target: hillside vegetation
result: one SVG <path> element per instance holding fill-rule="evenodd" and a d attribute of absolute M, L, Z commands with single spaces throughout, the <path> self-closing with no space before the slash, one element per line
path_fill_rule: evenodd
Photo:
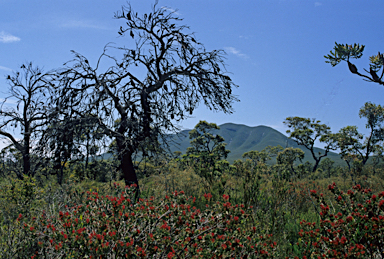
<path fill-rule="evenodd" d="M 262 126 L 250 127 L 245 125 L 230 123 L 219 125 L 220 129 L 212 131 L 212 133 L 222 136 L 227 144 L 226 148 L 231 151 L 228 155 L 227 160 L 231 163 L 238 159 L 242 159 L 242 155 L 247 152 L 254 150 L 260 151 L 264 149 L 268 146 L 277 146 L 299 148 L 305 152 L 304 162 L 308 161 L 312 163 L 314 162 L 309 150 L 302 146 L 300 146 L 293 140 L 289 138 L 280 132 L 270 127 L 261 125 Z M 184 152 L 190 146 L 190 141 L 188 133 L 191 130 L 184 130 L 179 133 L 171 137 L 171 143 L 177 143 L 170 146 L 171 152 L 180 151 Z M 338 165 L 345 166 L 345 162 L 340 158 L 340 155 L 334 152 L 331 152 L 327 155 Z M 316 153 L 323 150 L 320 148 L 315 148 Z"/>
<path fill-rule="evenodd" d="M 130 39 L 132 48 L 107 44 L 95 64 L 79 53 L 72 50 L 73 59 L 59 68 L 46 72 L 30 63 L 21 66 L 19 71 L 7 76 L 9 95 L 0 106 L 0 135 L 12 143 L 0 152 L 0 258 L 304 258 L 384 258 L 384 106 L 366 102 L 359 111 L 359 116 L 366 121 L 367 135 L 361 134 L 356 126 L 348 125 L 335 132 L 327 125 L 315 119 L 291 116 L 285 119 L 288 137 L 271 128 L 263 126 L 253 127 L 228 123 L 220 126 L 201 120 L 192 130 L 177 133 L 179 122 L 189 117 L 201 103 L 211 110 L 233 113 L 233 102 L 239 101 L 232 91 L 238 87 L 227 73 L 224 50 L 207 50 L 171 8 L 160 7 L 156 1 L 151 11 L 142 15 L 134 11 L 129 3 L 114 15 L 123 22 L 117 33 Z M 336 44 L 334 51 L 324 58 L 333 66 L 345 61 L 352 73 L 372 82 L 382 85 L 384 57 L 380 52 L 370 58 L 369 75 L 360 73 L 350 59 L 361 57 L 365 46 Z M 316 148 L 315 143 L 320 143 L 322 149 Z"/>

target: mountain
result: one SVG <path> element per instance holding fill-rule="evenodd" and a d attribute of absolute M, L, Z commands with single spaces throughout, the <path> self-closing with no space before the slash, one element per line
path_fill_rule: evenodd
<path fill-rule="evenodd" d="M 220 130 L 211 131 L 212 133 L 221 135 L 227 144 L 226 148 L 231 151 L 228 156 L 227 160 L 231 163 L 238 159 L 242 159 L 242 155 L 246 152 L 253 150 L 257 150 L 260 151 L 269 145 L 274 146 L 280 145 L 284 148 L 287 147 L 300 148 L 306 153 L 303 162 L 308 161 L 313 163 L 314 161 L 309 150 L 302 146 L 299 146 L 297 143 L 278 131 L 268 126 L 262 126 L 250 127 L 245 125 L 230 123 L 226 123 L 219 126 Z M 170 148 L 172 152 L 176 151 L 180 151 L 184 153 L 189 145 L 190 141 L 188 133 L 191 130 L 185 130 L 170 136 Z M 335 164 L 346 165 L 337 153 L 331 152 L 326 156 L 337 163 Z M 315 148 L 315 152 L 323 151 L 323 149 Z"/>

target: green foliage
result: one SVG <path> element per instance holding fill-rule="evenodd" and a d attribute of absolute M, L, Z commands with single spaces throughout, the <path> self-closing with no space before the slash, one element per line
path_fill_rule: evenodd
<path fill-rule="evenodd" d="M 285 148 L 284 150 L 278 153 L 277 158 L 277 163 L 282 165 L 283 164 L 290 166 L 294 166 L 293 165 L 296 160 L 300 160 L 304 158 L 304 153 L 301 149 L 297 148 Z"/>
<path fill-rule="evenodd" d="M 381 105 L 377 105 L 370 102 L 366 102 L 362 108 L 360 108 L 359 113 L 359 117 L 361 118 L 365 118 L 367 119 L 366 128 L 374 130 L 373 131 L 373 136 L 376 142 L 382 140 L 382 131 L 384 120 L 384 109 Z"/>
<path fill-rule="evenodd" d="M 323 171 L 328 178 L 330 178 L 333 172 L 333 166 L 335 162 L 333 161 L 329 158 L 325 158 L 320 162 L 319 169 L 323 170 Z"/>
<path fill-rule="evenodd" d="M 304 221 L 299 222 L 302 227 L 299 233 L 301 237 L 296 245 L 295 253 L 299 256 L 317 256 L 339 258 L 381 258 L 384 253 L 383 233 L 384 225 L 384 192 L 373 194 L 371 188 L 364 188 L 360 185 L 354 186 L 352 190 L 345 192 L 338 189 L 336 184 L 334 183 L 327 187 L 332 192 L 333 196 L 331 201 L 327 201 L 324 197 L 323 193 L 319 193 L 315 190 L 311 190 L 311 195 L 317 202 L 319 208 L 320 206 L 320 224 Z"/>
<path fill-rule="evenodd" d="M 211 131 L 220 128 L 215 124 L 204 121 L 200 121 L 193 130 L 189 132 L 191 147 L 187 148 L 186 155 L 184 155 L 184 161 L 189 165 L 193 167 L 197 174 L 205 179 L 212 185 L 222 174 L 224 167 L 229 168 L 228 162 L 218 162 L 223 158 L 225 159 L 230 151 L 225 149 L 226 143 L 224 143 L 224 138 L 219 135 L 212 134 Z"/>
<path fill-rule="evenodd" d="M 261 151 L 254 150 L 244 153 L 242 157 L 245 158 L 247 158 L 251 160 L 254 166 L 256 166 L 259 164 L 265 164 L 267 161 L 272 159 L 272 157 L 276 156 L 279 151 L 283 150 L 283 149 L 280 145 L 275 147 L 269 146 L 267 147 Z"/>
<path fill-rule="evenodd" d="M 229 165 L 224 159 L 219 163 L 224 173 L 217 183 L 213 183 L 212 192 L 208 193 L 204 187 L 205 180 L 190 169 L 181 171 L 176 161 L 170 161 L 168 165 L 162 167 L 163 171 L 156 172 L 141 180 L 141 198 L 138 203 L 126 203 L 130 192 L 121 185 L 84 180 L 80 182 L 64 183 L 60 186 L 53 187 L 46 182 L 44 191 L 32 193 L 28 191 L 20 191 L 17 195 L 28 201 L 29 209 L 23 209 L 19 206 L 14 206 L 14 212 L 7 222 L 3 220 L 0 224 L 0 253 L 7 258 L 31 257 L 36 250 L 39 259 L 66 254 L 67 258 L 99 255 L 108 258 L 122 252 L 138 256 L 138 250 L 145 251 L 146 257 L 160 256 L 160 251 L 167 256 L 172 250 L 168 250 L 167 246 L 180 241 L 189 252 L 205 256 L 204 252 L 218 255 L 229 256 L 234 252 L 239 254 L 248 253 L 248 237 L 251 233 L 255 236 L 263 236 L 262 242 L 251 237 L 251 244 L 264 249 L 263 242 L 268 244 L 268 254 L 276 258 L 291 258 L 303 252 L 302 247 L 296 244 L 305 241 L 300 235 L 303 228 L 299 223 L 303 220 L 320 224 L 318 203 L 309 190 L 316 190 L 323 195 L 324 202 L 329 202 L 333 194 L 326 188 L 329 182 L 335 180 L 346 191 L 352 179 L 335 178 L 337 171 L 325 180 L 320 177 L 316 182 L 308 180 L 315 173 L 311 173 L 309 168 L 303 165 L 303 178 L 299 181 L 294 177 L 278 177 L 274 167 L 259 161 L 255 164 L 250 158 Z M 382 189 L 384 185 L 380 175 L 374 176 L 369 172 L 367 177 L 358 180 L 376 190 Z M 220 248 L 224 243 L 228 248 L 228 242 L 234 243 L 232 237 L 239 239 L 244 248 L 236 247 L 234 251 Z M 225 239 L 216 239 L 214 243 L 203 236 L 212 232 L 217 236 L 227 233 Z M 213 216 L 217 219 L 204 225 L 200 220 L 208 216 Z M 186 210 L 185 216 L 180 208 L 180 204 L 191 204 L 190 211 Z M 184 255 L 180 245 L 172 246 L 176 254 Z M 182 242 L 186 237 L 195 237 L 194 242 Z M 159 250 L 154 251 L 148 242 L 155 243 Z M 185 194 L 174 194 L 177 189 L 185 189 Z M 170 231 L 162 227 L 165 223 L 171 227 Z M 239 223 L 233 222 L 235 216 L 239 217 Z M 105 246 L 108 241 L 108 248 L 101 248 L 101 243 Z M 34 189 L 43 190 L 34 183 Z M 204 227 L 210 228 L 208 232 L 203 232 Z M 294 169 L 298 172 L 300 167 L 294 165 Z M 225 214 L 225 220 L 217 217 Z M 198 233 L 202 233 L 202 240 L 198 238 Z M 180 215 L 183 223 L 178 225 Z M 115 243 L 120 248 L 113 250 Z M 120 241 L 124 242 L 124 247 L 120 246 Z M 0 202 L 8 205 L 12 202 Z M 3 180 L 3 185 L 10 185 Z M 257 231 L 252 232 L 252 225 Z M 104 236 L 100 240 L 97 235 Z M 44 235 L 37 234 L 45 231 Z M 362 198 L 360 203 L 366 202 Z M 192 236 L 190 230 L 195 231 Z M 282 156 L 283 151 L 277 154 Z M 240 208 L 245 211 L 243 215 Z M 91 223 L 86 222 L 87 217 Z M 124 210 L 121 205 L 126 205 Z M 135 232 L 139 228 L 140 233 Z"/>
<path fill-rule="evenodd" d="M 300 160 L 301 161 L 304 157 L 304 153 L 301 149 L 297 148 L 285 148 L 285 149 L 277 154 L 277 164 L 273 165 L 271 169 L 273 174 L 275 174 L 278 178 L 282 179 L 289 180 L 295 177 L 298 177 L 298 171 L 295 169 L 294 164 L 296 160 Z"/>
<path fill-rule="evenodd" d="M 116 192 L 112 195 L 106 195 L 93 191 L 86 192 L 79 203 L 51 215 L 43 214 L 31 219 L 21 216 L 14 222 L 24 237 L 16 243 L 14 249 L 19 257 L 37 256 L 44 258 L 52 258 L 60 256 L 80 258 L 89 257 L 121 258 L 126 257 L 133 258 L 142 257 L 169 258 L 180 257 L 184 258 L 215 257 L 235 257 L 265 258 L 276 254 L 277 243 L 272 240 L 272 235 L 262 235 L 253 224 L 252 210 L 242 205 L 233 205 L 228 201 L 229 196 L 224 194 L 218 203 L 211 201 L 211 194 L 204 195 L 207 205 L 204 209 L 199 209 L 194 206 L 196 198 L 185 196 L 184 192 L 174 192 L 163 199 L 156 200 L 152 197 L 145 199 L 141 199 L 136 203 L 132 202 L 133 191 L 127 188 L 122 189 L 116 184 Z"/>
<path fill-rule="evenodd" d="M 327 156 L 330 150 L 336 150 L 337 148 L 333 135 L 330 130 L 330 127 L 324 124 L 320 124 L 320 121 L 318 120 L 308 118 L 296 117 L 289 117 L 283 122 L 290 128 L 292 128 L 292 131 L 287 129 L 287 133 L 291 135 L 289 137 L 293 139 L 300 145 L 304 146 L 310 151 L 313 158 L 315 160 L 315 164 L 312 170 L 314 172 L 317 168 L 319 163 L 323 157 Z M 316 154 L 314 145 L 317 140 L 320 142 L 325 144 L 324 151 Z"/>
<path fill-rule="evenodd" d="M 372 154 L 376 154 L 376 156 L 380 156 L 382 149 L 381 144 L 384 139 L 383 129 L 384 117 L 384 108 L 380 105 L 378 105 L 368 102 L 359 110 L 359 116 L 367 119 L 366 127 L 370 131 L 368 136 L 364 137 L 358 130 L 356 126 L 347 126 L 341 129 L 338 133 L 334 135 L 335 139 L 340 150 L 341 157 L 345 160 L 349 167 L 352 167 L 359 175 Z"/>
<path fill-rule="evenodd" d="M 330 51 L 330 54 L 323 56 L 327 59 L 326 63 L 330 63 L 332 66 L 336 66 L 338 64 L 343 60 L 345 61 L 349 61 L 349 58 L 353 58 L 358 59 L 362 57 L 365 46 L 366 45 L 360 45 L 355 43 L 352 47 L 352 45 L 344 44 L 338 44 L 336 41 L 335 44 L 334 51 Z"/>
<path fill-rule="evenodd" d="M 12 178 L 4 178 L 0 185 L 0 224 L 2 223 L 11 221 L 17 217 L 19 213 L 26 215 L 31 215 L 36 208 L 44 204 L 43 195 L 44 197 L 44 189 L 36 185 L 35 179 L 25 175 L 23 180 L 16 179 Z"/>
<path fill-rule="evenodd" d="M 376 72 L 377 72 L 383 67 L 384 63 L 384 54 L 380 54 L 380 51 L 377 55 L 371 56 L 370 55 L 370 59 L 369 57 L 371 64 L 370 62 L 370 67 Z"/>
<path fill-rule="evenodd" d="M 358 59 L 362 57 L 365 46 L 361 45 L 355 43 L 354 45 L 342 44 L 335 43 L 334 51 L 329 54 L 324 56 L 327 60 L 324 62 L 329 63 L 334 67 L 342 61 L 346 61 L 349 69 L 351 73 L 356 74 L 364 78 L 364 80 L 371 82 L 380 83 L 378 84 L 384 85 L 384 83 L 382 80 L 384 73 L 384 68 L 380 76 L 377 74 L 383 66 L 384 62 L 384 55 L 379 52 L 377 55 L 374 55 L 369 58 L 370 62 L 370 66 L 369 70 L 363 69 L 370 75 L 361 74 L 358 70 L 356 66 L 350 62 L 350 58 Z"/>

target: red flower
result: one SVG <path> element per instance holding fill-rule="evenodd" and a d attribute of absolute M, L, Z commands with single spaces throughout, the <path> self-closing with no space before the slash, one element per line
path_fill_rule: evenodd
<path fill-rule="evenodd" d="M 212 194 L 210 193 L 206 194 L 204 194 L 205 199 L 209 201 L 212 197 Z"/>

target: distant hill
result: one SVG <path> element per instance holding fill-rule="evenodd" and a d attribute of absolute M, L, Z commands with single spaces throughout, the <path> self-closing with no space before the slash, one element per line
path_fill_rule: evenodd
<path fill-rule="evenodd" d="M 245 125 L 230 123 L 226 123 L 219 126 L 221 130 L 212 131 L 212 133 L 221 135 L 227 144 L 226 148 L 231 151 L 228 156 L 227 160 L 231 163 L 238 159 L 242 159 L 242 155 L 246 152 L 253 150 L 257 150 L 260 151 L 269 145 L 274 146 L 281 145 L 283 148 L 288 147 L 300 148 L 306 153 L 303 162 L 307 161 L 314 162 L 311 154 L 309 150 L 302 146 L 299 146 L 297 143 L 278 131 L 270 127 L 264 126 L 249 127 Z M 187 133 L 191 130 L 185 130 L 171 136 L 170 147 L 172 152 L 177 151 L 185 152 L 190 143 L 189 134 Z M 338 164 L 345 166 L 345 164 L 338 154 L 331 151 L 327 156 Z M 316 152 L 323 151 L 323 149 L 315 148 Z"/>
<path fill-rule="evenodd" d="M 267 126 L 260 126 L 250 127 L 245 125 L 230 123 L 226 123 L 219 126 L 220 130 L 211 131 L 212 133 L 221 135 L 225 139 L 226 147 L 230 152 L 227 158 L 227 160 L 231 163 L 238 159 L 242 159 L 242 155 L 246 152 L 253 150 L 261 151 L 268 146 L 275 146 L 279 145 L 284 148 L 288 147 L 299 148 L 305 152 L 305 157 L 302 162 L 308 161 L 314 164 L 314 160 L 309 150 L 302 146 L 299 146 L 294 140 L 290 139 L 279 131 Z M 169 135 L 169 139 L 168 143 L 172 152 L 176 151 L 180 151 L 184 154 L 187 148 L 190 144 L 189 133 L 190 130 L 184 130 L 176 134 Z M 339 154 L 333 152 L 329 152 L 327 157 L 335 161 L 335 165 L 339 165 L 346 166 L 345 162 L 340 158 Z M 107 159 L 111 157 L 111 154 L 106 153 L 101 155 L 102 158 Z M 316 153 L 320 151 L 323 153 L 324 150 L 319 148 L 315 148 Z"/>

